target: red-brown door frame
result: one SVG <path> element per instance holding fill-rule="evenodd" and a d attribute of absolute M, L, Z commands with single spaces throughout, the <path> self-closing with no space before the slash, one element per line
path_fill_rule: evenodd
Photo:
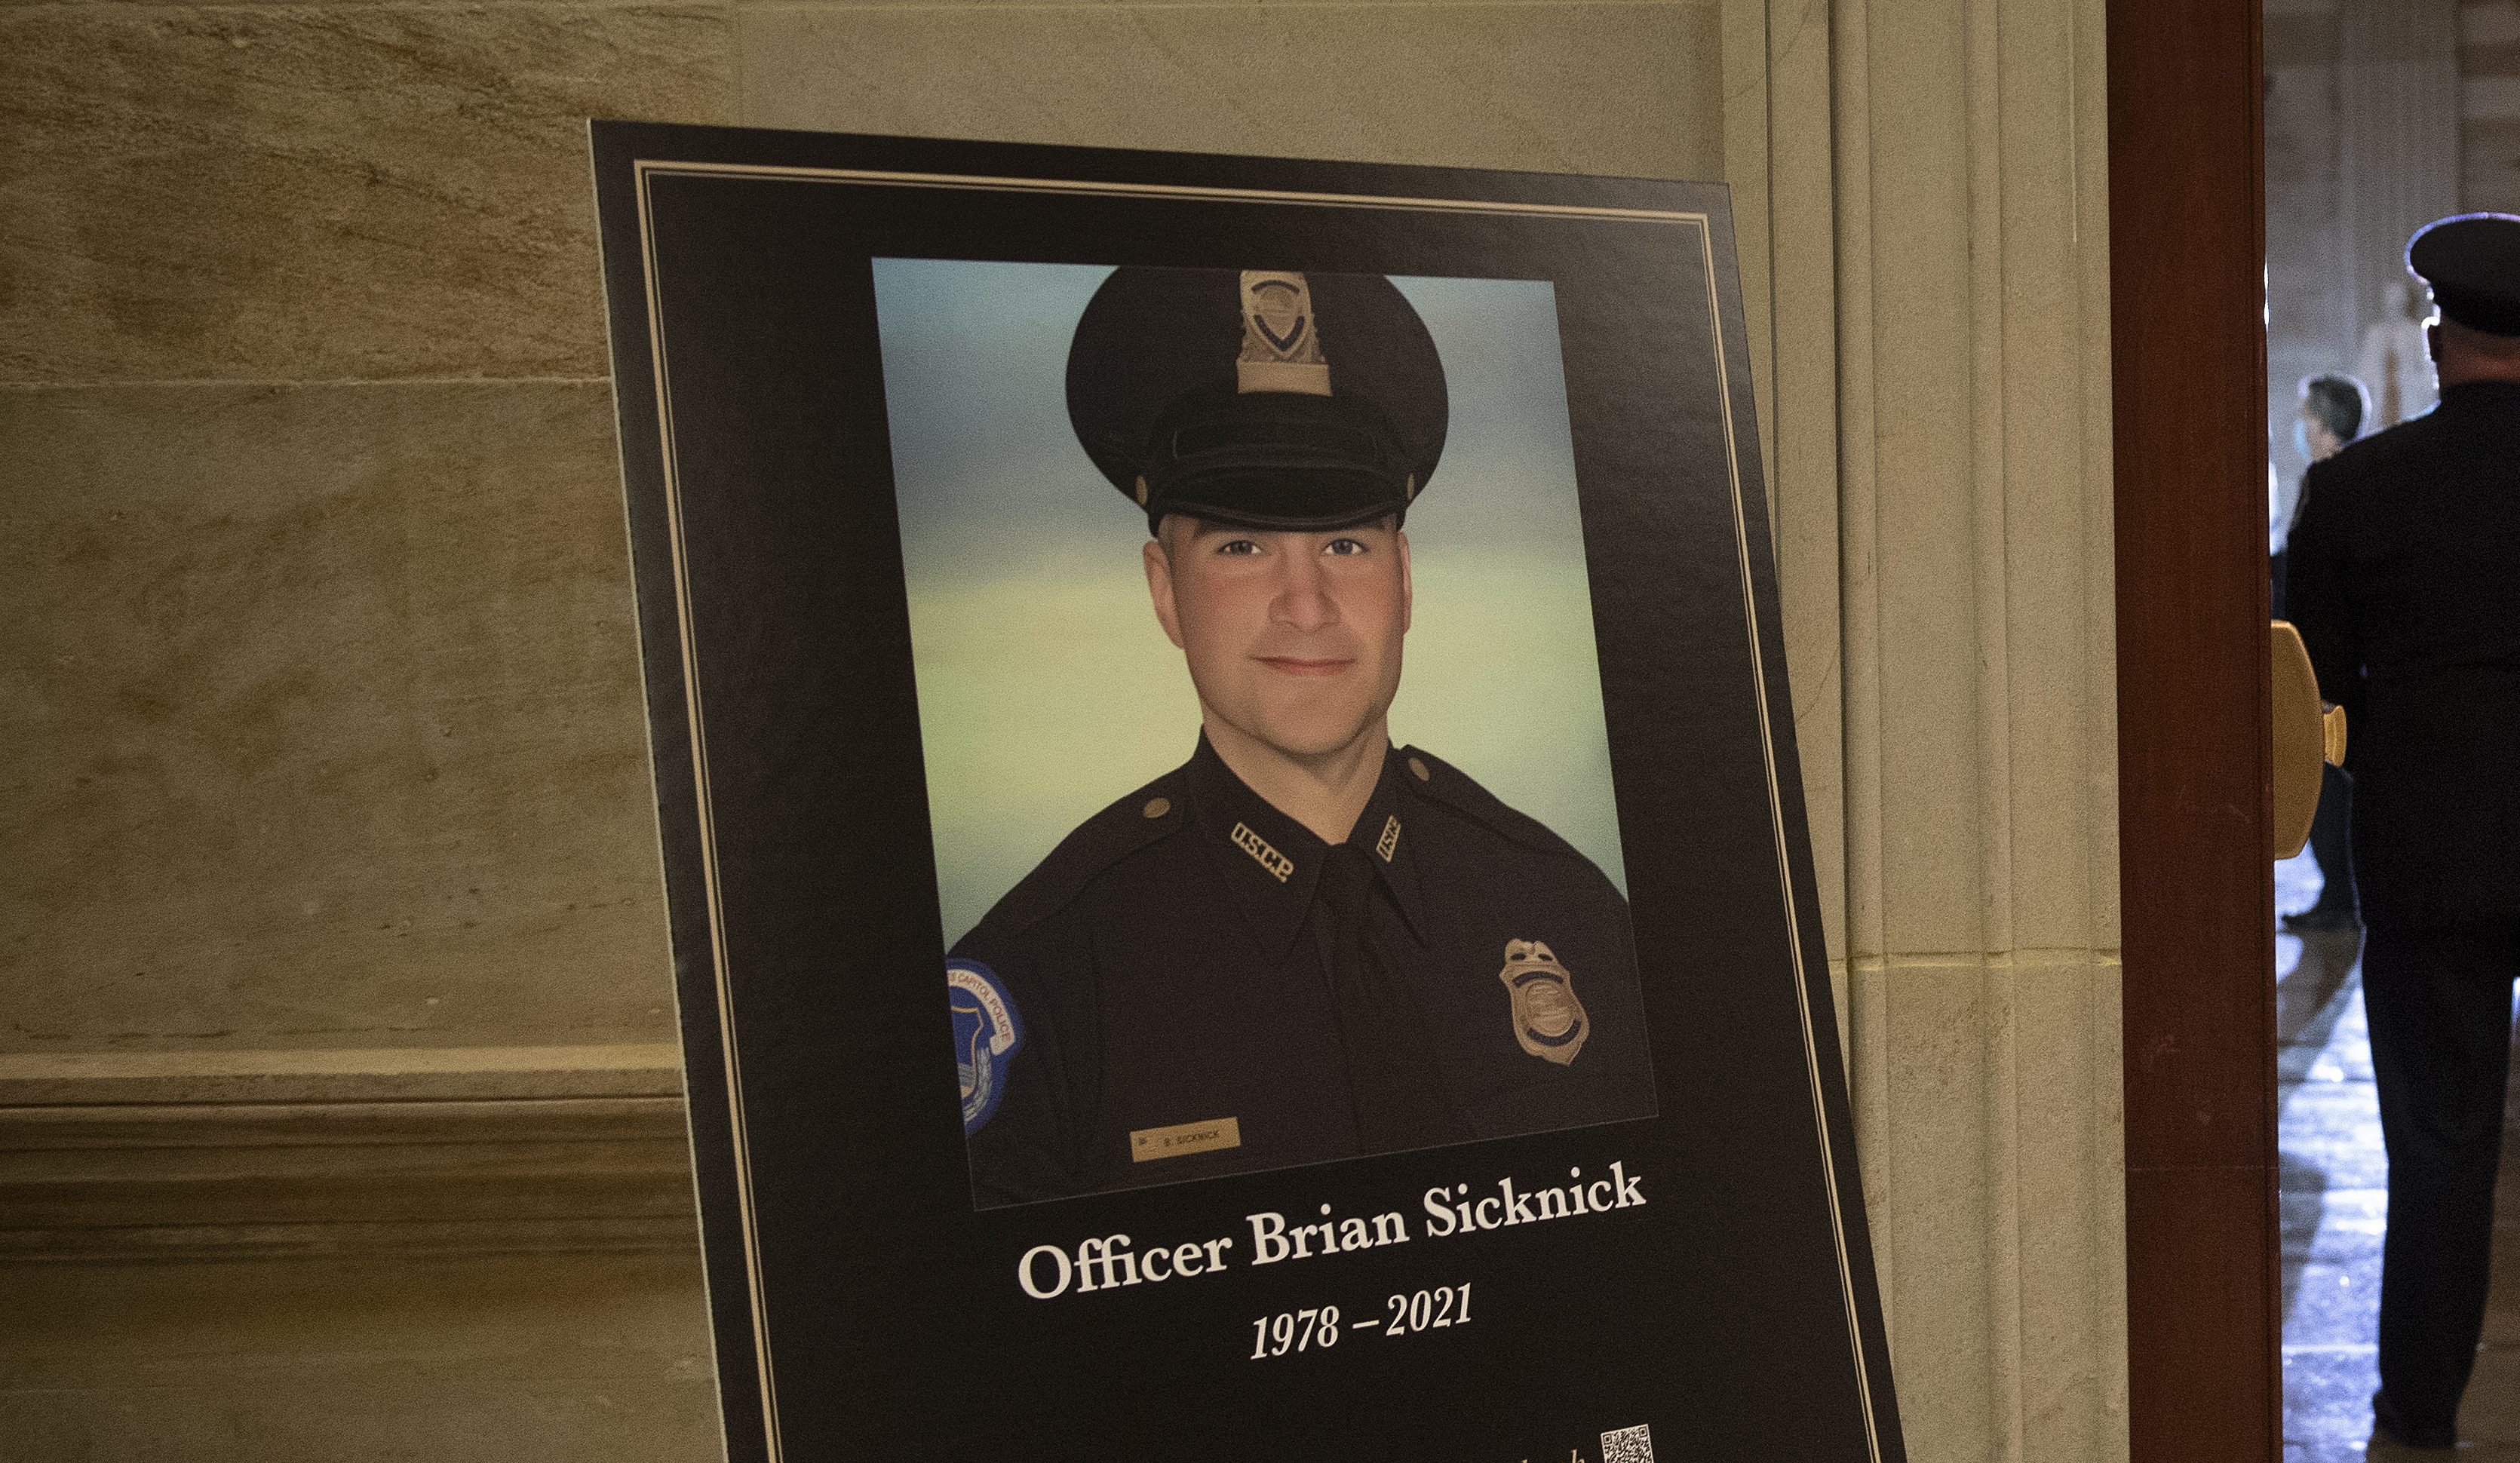
<path fill-rule="evenodd" d="M 2268 692 L 2263 126 L 2261 18 L 2257 0 L 2107 0 L 2107 43 L 2115 480 L 2130 1420 L 2134 1463 L 2275 1463 L 2281 1452 L 2280 1300 Z"/>

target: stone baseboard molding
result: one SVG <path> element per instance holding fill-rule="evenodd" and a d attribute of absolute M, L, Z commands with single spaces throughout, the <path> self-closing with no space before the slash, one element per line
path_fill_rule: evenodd
<path fill-rule="evenodd" d="M 691 1248 L 697 1236 L 679 1060 L 669 1044 L 0 1055 L 0 1263 Z"/>

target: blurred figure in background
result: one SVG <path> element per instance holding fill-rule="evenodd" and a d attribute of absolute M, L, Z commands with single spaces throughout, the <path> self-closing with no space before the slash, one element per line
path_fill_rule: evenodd
<path fill-rule="evenodd" d="M 2419 232 L 2408 246 L 2408 269 L 2431 285 L 2439 314 L 2426 332 L 2440 389 L 2435 410 L 2355 443 L 2309 469 L 2288 550 L 2288 608 L 2306 643 L 2323 693 L 2348 707 L 2358 805 L 2353 831 L 2363 923 L 2363 990 L 2389 1175 L 2373 1439 L 2425 1449 L 2455 1446 L 2458 1405 L 2476 1359 L 2485 1308 L 2520 943 L 2520 882 L 2510 867 L 2520 824 L 2520 618 L 2512 609 L 2520 575 L 2520 216 L 2481 214 L 2443 219 Z"/>
<path fill-rule="evenodd" d="M 2324 768 L 2321 794 L 2311 837 L 2311 849 L 2322 878 L 2319 896 L 2310 908 L 2283 915 L 2282 927 L 2297 934 L 2348 930 L 2357 924 L 2357 903 L 2351 842 L 2352 777 L 2333 765 Z M 2351 376 L 2329 374 L 2303 379 L 2294 437 L 2303 457 L 2314 465 L 2326 461 L 2359 435 L 2367 417 L 2368 397 L 2363 384 Z M 2293 516 L 2298 516 L 2301 494 L 2296 490 Z M 2283 555 L 2277 553 L 2279 577 Z"/>
<path fill-rule="evenodd" d="M 2433 409 L 2437 396 L 2425 330 L 2416 311 L 2410 282 L 2397 278 L 2383 287 L 2381 314 L 2363 332 L 2357 368 L 2372 395 L 2365 404 L 2374 411 L 2365 416 L 2371 429 L 2380 430 L 2420 416 Z"/>

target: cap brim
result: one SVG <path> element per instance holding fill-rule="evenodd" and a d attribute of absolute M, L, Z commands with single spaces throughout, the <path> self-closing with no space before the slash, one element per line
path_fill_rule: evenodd
<path fill-rule="evenodd" d="M 1205 472 L 1188 482 L 1172 485 L 1148 510 L 1154 515 L 1180 513 L 1255 529 L 1320 531 L 1359 526 L 1388 515 L 1405 513 L 1410 501 L 1407 493 L 1367 470 L 1309 466 L 1242 468 Z"/>

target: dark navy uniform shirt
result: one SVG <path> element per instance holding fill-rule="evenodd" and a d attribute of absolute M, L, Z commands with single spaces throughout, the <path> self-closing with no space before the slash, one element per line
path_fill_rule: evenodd
<path fill-rule="evenodd" d="M 1654 1100 L 1627 904 L 1613 883 L 1572 846 L 1438 759 L 1411 747 L 1393 750 L 1349 841 L 1372 868 L 1371 934 L 1408 995 L 1433 1092 L 1378 1143 L 1363 1136 L 1333 980 L 1333 919 L 1315 892 L 1332 849 L 1246 787 L 1202 738 L 1191 762 L 1109 806 L 1074 831 L 952 950 L 948 968 L 957 989 L 1010 1007 L 1021 1041 L 992 1062 L 985 1054 L 988 1016 L 973 1014 L 980 1044 L 966 1055 L 966 1115 L 976 1196 L 983 1207 L 1652 1115 Z"/>

